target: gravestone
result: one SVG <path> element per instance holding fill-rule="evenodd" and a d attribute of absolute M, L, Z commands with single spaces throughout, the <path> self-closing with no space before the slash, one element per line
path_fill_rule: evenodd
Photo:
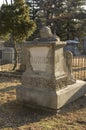
<path fill-rule="evenodd" d="M 86 83 L 83 81 L 76 81 L 72 75 L 72 54 L 69 52 L 64 52 L 63 49 L 66 44 L 65 42 L 61 41 L 60 42 L 60 38 L 52 34 L 50 28 L 45 26 L 40 31 L 40 38 L 35 39 L 24 44 L 25 53 L 26 59 L 27 57 L 26 64 L 26 70 L 23 74 L 22 79 L 22 86 L 18 87 L 16 91 L 17 100 L 27 105 L 39 106 L 48 108 L 53 109 L 58 109 L 62 107 L 64 105 L 74 100 L 83 95 L 86 91 Z"/>
<path fill-rule="evenodd" d="M 13 63 L 14 61 L 14 49 L 11 47 L 4 47 L 0 48 L 0 61 L 3 63 Z"/>

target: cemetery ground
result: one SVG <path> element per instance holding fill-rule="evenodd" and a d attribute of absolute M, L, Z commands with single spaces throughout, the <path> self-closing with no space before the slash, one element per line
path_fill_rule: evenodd
<path fill-rule="evenodd" d="M 55 113 L 52 111 L 47 111 L 39 109 L 35 109 L 30 107 L 27 107 L 23 105 L 18 103 L 16 100 L 16 87 L 21 84 L 20 81 L 20 79 L 18 78 L 9 77 L 1 76 L 0 79 L 0 130 L 86 130 L 86 95 L 69 104 L 65 106 L 56 113 Z"/>

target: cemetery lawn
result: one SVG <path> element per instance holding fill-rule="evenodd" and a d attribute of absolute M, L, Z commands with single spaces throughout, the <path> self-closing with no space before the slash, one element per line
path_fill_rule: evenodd
<path fill-rule="evenodd" d="M 16 86 L 17 88 L 19 84 L 20 86 L 20 80 L 15 78 L 9 77 L 0 77 L 0 130 L 86 130 L 86 95 L 85 95 L 77 100 L 69 104 L 64 107 L 57 113 L 51 112 L 53 111 L 48 111 L 37 109 L 32 108 L 28 107 L 28 108 L 23 105 L 19 104 L 16 100 Z"/>

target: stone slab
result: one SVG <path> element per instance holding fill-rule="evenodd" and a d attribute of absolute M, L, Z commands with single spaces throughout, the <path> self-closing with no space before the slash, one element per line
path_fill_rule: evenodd
<path fill-rule="evenodd" d="M 59 108 L 60 108 L 64 105 L 69 103 L 77 99 L 85 94 L 86 94 L 86 82 L 85 81 L 77 80 L 75 84 L 69 85 L 64 89 L 61 90 L 57 92 L 57 100 L 58 98 L 57 103 L 58 101 L 57 106 Z"/>
<path fill-rule="evenodd" d="M 86 94 L 86 83 L 85 81 L 77 80 L 75 84 L 69 85 L 65 88 L 58 91 L 46 91 L 42 89 L 40 90 L 36 88 L 30 88 L 23 86 L 19 86 L 16 90 L 16 95 L 17 101 L 25 103 L 25 105 L 29 106 L 27 105 L 31 104 L 29 105 L 33 104 L 32 105 L 44 107 L 52 109 L 59 109 L 64 106 L 64 105 L 69 103 L 77 99 L 85 94 Z"/>

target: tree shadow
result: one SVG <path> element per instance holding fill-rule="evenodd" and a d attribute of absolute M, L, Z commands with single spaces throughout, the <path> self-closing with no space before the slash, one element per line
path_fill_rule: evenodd
<path fill-rule="evenodd" d="M 80 110 L 86 108 L 86 95 L 82 95 L 84 96 L 80 97 L 74 101 L 72 101 L 72 102 L 67 104 L 63 107 L 61 108 L 59 113 L 63 115 L 69 112 L 74 112 L 78 110 Z"/>
<path fill-rule="evenodd" d="M 37 122 L 44 118 L 51 116 L 56 113 L 53 112 L 50 112 L 39 109 L 41 110 L 38 109 L 36 109 L 29 107 L 25 107 L 24 105 L 20 104 L 15 100 L 10 102 L 9 102 L 1 105 L 0 108 L 0 128 L 7 128 L 11 127 L 13 128 L 17 127 L 31 123 Z"/>
<path fill-rule="evenodd" d="M 48 109 L 46 110 L 41 109 L 37 108 L 35 109 L 30 107 L 26 107 L 25 105 L 20 104 L 15 100 L 10 102 L 5 103 L 0 106 L 0 128 L 8 128 L 10 127 L 14 128 L 29 124 L 31 123 L 38 122 L 42 119 L 47 118 L 45 117 L 50 117 L 57 114 L 57 113 L 55 112 L 57 111 L 49 111 Z M 60 109 L 59 113 L 58 114 L 63 115 L 64 115 L 69 112 L 73 112 L 81 109 L 86 108 L 86 96 L 82 96 L 84 97 L 80 98 L 74 102 L 73 102 L 68 105 L 67 105 Z"/>
<path fill-rule="evenodd" d="M 4 88 L 0 89 L 0 93 L 7 92 L 11 90 L 13 90 L 17 88 L 19 86 L 11 86 Z"/>
<path fill-rule="evenodd" d="M 1 76 L 0 74 L 0 83 L 4 83 L 9 82 L 9 83 L 12 82 L 16 82 L 14 83 L 21 82 L 21 78 L 17 77 L 13 77 L 8 75 L 6 76 Z"/>

